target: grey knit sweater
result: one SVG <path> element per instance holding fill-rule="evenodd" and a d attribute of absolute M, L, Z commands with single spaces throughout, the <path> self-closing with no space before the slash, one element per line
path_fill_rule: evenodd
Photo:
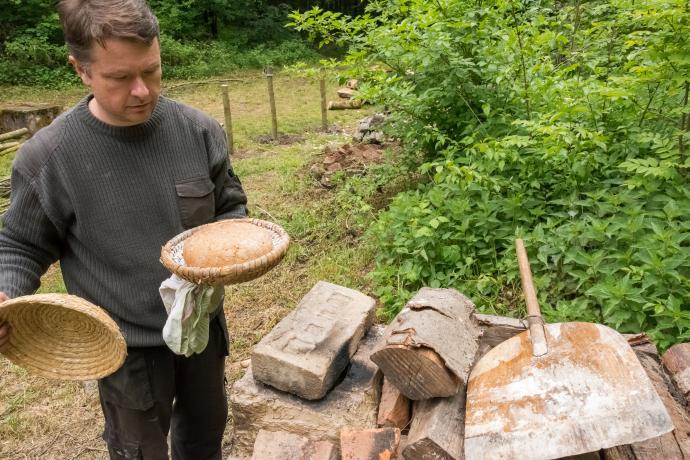
<path fill-rule="evenodd" d="M 13 166 L 11 205 L 5 216 L 0 234 L 0 290 L 12 297 L 33 293 L 39 286 L 41 276 L 53 262 L 59 260 L 67 290 L 106 309 L 123 331 L 129 346 L 156 346 L 164 344 L 160 333 L 167 316 L 158 291 L 161 282 L 171 274 L 159 263 L 160 250 L 166 241 L 188 228 L 223 218 L 246 216 L 246 196 L 238 179 L 229 167 L 224 131 L 215 120 L 195 109 L 161 97 L 150 119 L 144 124 L 128 127 L 115 127 L 101 122 L 88 111 L 89 96 L 34 135 L 18 153 Z"/>

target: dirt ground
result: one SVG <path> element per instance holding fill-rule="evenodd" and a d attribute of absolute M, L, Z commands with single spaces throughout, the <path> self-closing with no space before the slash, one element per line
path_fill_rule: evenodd
<path fill-rule="evenodd" d="M 314 103 L 314 117 L 290 122 L 299 127 L 276 143 L 262 138 L 255 126 L 238 126 L 239 137 L 238 148 L 233 160 L 238 170 L 246 170 L 243 184 L 250 200 L 250 210 L 254 217 L 292 223 L 298 227 L 304 219 L 306 229 L 294 231 L 292 247 L 284 261 L 269 273 L 254 281 L 226 287 L 225 312 L 231 337 L 230 354 L 226 361 L 227 391 L 229 395 L 232 383 L 242 376 L 253 345 L 290 311 L 320 278 L 367 292 L 364 274 L 371 259 L 359 254 L 353 241 L 331 242 L 332 232 L 319 223 L 330 220 L 328 207 L 333 205 L 330 192 L 311 178 L 310 167 L 319 162 L 327 169 L 332 168 L 336 157 L 344 164 L 342 170 L 380 160 L 379 148 L 348 145 L 357 119 L 367 114 L 365 109 L 338 114 L 331 132 L 319 134 L 318 103 Z M 109 457 L 101 435 L 103 424 L 95 382 L 62 382 L 34 376 L 0 356 L 0 459 L 103 459 Z M 214 89 L 190 87 L 188 91 L 177 90 L 176 98 L 195 106 L 222 120 L 222 105 Z M 55 266 L 44 277 L 44 291 L 53 292 L 60 289 L 59 267 Z M 224 440 L 224 452 L 228 455 L 232 440 L 232 417 L 229 418 Z M 283 158 L 300 163 L 292 169 L 275 166 Z M 242 106 L 247 104 L 238 94 L 237 118 L 242 120 Z M 285 100 L 285 106 L 305 107 L 304 101 Z M 324 150 L 326 145 L 347 145 L 342 149 Z M 246 98 L 252 89 L 236 88 Z M 309 91 L 300 89 L 290 92 L 296 97 Z M 352 163 L 347 163 L 344 151 L 352 152 Z M 258 109 L 251 108 L 244 119 L 250 119 Z M 309 182 L 314 185 L 306 189 L 294 184 Z M 265 82 L 260 81 L 255 85 L 262 91 Z M 264 122 L 257 117 L 256 126 Z"/>

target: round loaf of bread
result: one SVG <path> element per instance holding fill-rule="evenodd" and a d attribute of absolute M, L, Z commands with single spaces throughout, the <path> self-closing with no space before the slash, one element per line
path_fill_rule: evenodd
<path fill-rule="evenodd" d="M 185 240 L 183 251 L 183 256 L 187 266 L 198 267 L 219 267 L 240 264 L 260 257 L 270 252 L 273 247 L 271 230 L 246 222 L 239 222 L 231 220 L 225 220 L 206 225 L 196 231 Z"/>

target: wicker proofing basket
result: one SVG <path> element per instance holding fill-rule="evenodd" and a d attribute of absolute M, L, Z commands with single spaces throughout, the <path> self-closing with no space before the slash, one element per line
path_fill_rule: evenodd
<path fill-rule="evenodd" d="M 272 242 L 272 250 L 259 258 L 248 261 L 244 263 L 226 266 L 209 268 L 186 266 L 183 257 L 184 241 L 195 232 L 202 228 L 228 221 L 220 221 L 207 224 L 187 230 L 173 238 L 162 247 L 160 261 L 171 272 L 186 280 L 197 284 L 220 285 L 233 284 L 252 280 L 264 274 L 280 262 L 286 253 L 289 245 L 289 236 L 280 226 L 274 223 L 257 219 L 232 219 L 231 222 L 246 222 L 269 230 L 273 233 Z"/>
<path fill-rule="evenodd" d="M 102 378 L 116 371 L 124 362 L 127 352 L 125 341 L 116 323 L 99 307 L 79 297 L 66 294 L 39 294 L 19 297 L 0 303 L 0 320 L 8 322 L 10 326 L 9 343 L 3 348 L 2 353 L 15 364 L 41 376 L 64 380 L 89 380 Z"/>

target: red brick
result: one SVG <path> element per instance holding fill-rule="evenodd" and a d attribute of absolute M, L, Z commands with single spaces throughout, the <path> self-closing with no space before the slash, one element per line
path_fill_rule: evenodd
<path fill-rule="evenodd" d="M 385 428 L 361 430 L 345 429 L 341 430 L 340 441 L 341 439 L 341 454 L 342 460 L 389 460 L 397 457 L 400 440 L 401 436 L 400 429 L 396 428 L 387 427 Z"/>

